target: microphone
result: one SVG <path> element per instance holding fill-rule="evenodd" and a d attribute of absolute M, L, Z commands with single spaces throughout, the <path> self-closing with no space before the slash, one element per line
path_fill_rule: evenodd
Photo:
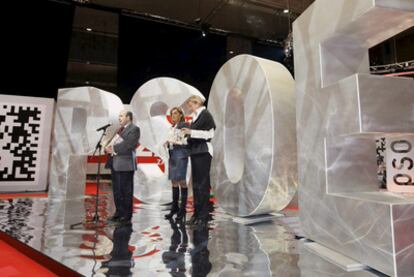
<path fill-rule="evenodd" d="M 101 127 L 96 130 L 97 131 L 105 130 L 113 124 L 110 123 L 108 124 L 107 124 Z"/>

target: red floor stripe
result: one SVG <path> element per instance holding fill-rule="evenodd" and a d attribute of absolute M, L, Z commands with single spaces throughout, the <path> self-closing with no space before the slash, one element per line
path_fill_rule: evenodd
<path fill-rule="evenodd" d="M 0 257 L 0 276 L 46 276 L 58 276 L 36 262 L 16 250 L 5 242 L 0 239 L 0 250 L 1 248 Z"/>
<path fill-rule="evenodd" d="M 299 211 L 299 207 L 297 206 L 289 206 L 284 209 L 284 210 Z"/>
<path fill-rule="evenodd" d="M 51 276 L 81 276 L 81 275 L 65 266 L 21 242 L 0 231 L 0 276 Z"/>
<path fill-rule="evenodd" d="M 96 191 L 97 187 L 96 188 L 96 183 L 86 183 L 85 190 L 85 195 L 96 195 Z M 108 194 L 108 192 L 104 191 L 102 191 L 102 185 L 103 185 L 101 182 L 100 187 L 100 191 L 99 193 L 100 195 L 104 194 Z"/>

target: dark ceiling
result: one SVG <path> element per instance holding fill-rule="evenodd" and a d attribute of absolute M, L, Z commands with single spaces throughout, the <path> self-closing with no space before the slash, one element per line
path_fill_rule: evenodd
<path fill-rule="evenodd" d="M 174 77 L 193 85 L 207 95 L 213 79 L 221 65 L 230 58 L 240 54 L 250 54 L 284 63 L 291 70 L 292 60 L 291 51 L 286 51 L 284 42 L 291 29 L 291 23 L 315 0 L 39 0 L 26 2 L 23 9 L 20 1 L 8 1 L 2 4 L 0 19 L 4 20 L 3 25 L 7 27 L 2 34 L 2 41 L 0 53 L 2 73 L 0 87 L 0 93 L 56 97 L 57 88 L 88 85 L 116 93 L 127 103 L 137 88 L 149 79 L 161 76 Z M 372 65 L 383 65 L 406 62 L 414 60 L 413 46 L 414 28 L 405 32 L 374 47 L 370 52 Z"/>
<path fill-rule="evenodd" d="M 284 55 L 283 51 L 284 43 L 290 32 L 292 22 L 315 0 L 103 0 L 54 0 L 58 2 L 75 5 L 73 28 L 65 86 L 92 85 L 106 90 L 115 92 L 127 101 L 135 90 L 147 80 L 159 76 L 167 76 L 177 78 L 195 86 L 207 96 L 213 79 L 221 65 L 232 56 L 245 53 L 279 61 L 283 60 Z"/>
<path fill-rule="evenodd" d="M 290 31 L 291 22 L 301 14 L 314 0 L 167 0 L 75 0 L 73 1 L 86 6 L 121 10 L 122 13 L 148 17 L 158 20 L 170 21 L 177 24 L 184 24 L 190 27 L 208 29 L 212 31 L 231 33 L 262 40 L 276 41 L 283 40 L 287 36 Z"/>

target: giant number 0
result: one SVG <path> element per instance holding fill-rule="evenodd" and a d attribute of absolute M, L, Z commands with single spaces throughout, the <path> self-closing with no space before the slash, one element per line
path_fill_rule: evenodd
<path fill-rule="evenodd" d="M 212 86 L 208 107 L 215 119 L 217 128 L 213 143 L 215 152 L 212 167 L 212 184 L 219 206 L 232 215 L 241 216 L 248 216 L 277 211 L 283 209 L 292 199 L 297 189 L 297 168 L 294 96 L 294 81 L 288 70 L 282 64 L 248 55 L 239 55 L 226 62 L 218 72 Z"/>

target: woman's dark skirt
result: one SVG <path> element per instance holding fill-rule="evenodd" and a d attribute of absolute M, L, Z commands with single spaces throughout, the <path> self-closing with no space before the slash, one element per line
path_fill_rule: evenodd
<path fill-rule="evenodd" d="M 188 152 L 187 148 L 179 146 L 180 147 L 175 147 L 171 150 L 169 152 L 170 156 L 169 161 L 169 180 L 174 181 L 181 181 L 186 180 L 187 169 L 188 161 Z"/>

